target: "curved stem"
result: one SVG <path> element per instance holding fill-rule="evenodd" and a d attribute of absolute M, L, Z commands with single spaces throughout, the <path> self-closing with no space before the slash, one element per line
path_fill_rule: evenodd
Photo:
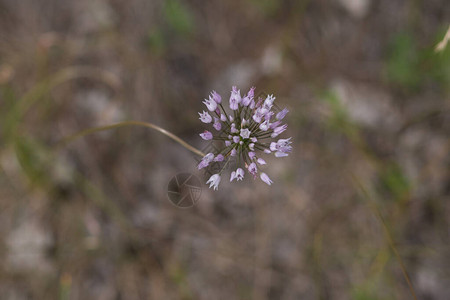
<path fill-rule="evenodd" d="M 154 124 L 140 121 L 125 121 L 109 125 L 97 127 L 89 128 L 72 135 L 65 138 L 57 144 L 57 148 L 64 146 L 78 138 L 80 138 L 96 132 L 117 128 L 127 126 L 140 126 L 150 128 L 155 130 L 167 136 L 181 145 L 192 152 L 200 156 L 205 156 L 205 154 L 201 151 L 188 144 L 184 141 L 172 133 Z"/>

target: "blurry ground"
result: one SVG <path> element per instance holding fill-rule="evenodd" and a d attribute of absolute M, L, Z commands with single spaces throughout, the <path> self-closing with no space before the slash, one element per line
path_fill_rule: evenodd
<path fill-rule="evenodd" d="M 246 0 L 241 1 L 121 0 L 0 0 L 0 299 L 239 299 L 413 299 L 392 246 L 398 251 L 419 299 L 450 299 L 450 144 L 450 50 L 432 52 L 449 25 L 450 7 L 446 0 L 408 1 L 337 0 L 291 1 Z M 271 188 L 248 178 L 242 183 L 230 185 L 224 180 L 217 193 L 204 186 L 202 197 L 193 209 L 178 209 L 167 200 L 166 187 L 173 174 L 195 171 L 195 155 L 158 133 L 142 128 L 124 128 L 91 135 L 55 152 L 54 147 L 61 138 L 86 128 L 126 120 L 152 121 L 200 148 L 204 146 L 197 134 L 203 129 L 197 115 L 202 101 L 213 88 L 226 96 L 234 83 L 243 91 L 255 85 L 258 92 L 275 93 L 279 105 L 290 108 L 288 136 L 293 136 L 294 152 L 286 159 L 269 159 L 270 174 L 275 183 Z M 392 245 L 382 223 L 383 218 L 393 239 Z"/>

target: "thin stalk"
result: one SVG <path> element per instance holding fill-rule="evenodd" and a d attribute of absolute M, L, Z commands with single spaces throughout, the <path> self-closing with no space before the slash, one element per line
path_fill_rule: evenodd
<path fill-rule="evenodd" d="M 128 126 L 140 126 L 150 128 L 155 130 L 165 135 L 178 143 L 187 149 L 196 154 L 203 157 L 206 154 L 201 151 L 188 144 L 184 141 L 172 133 L 154 124 L 140 121 L 125 121 L 109 125 L 97 127 L 89 128 L 69 136 L 65 138 L 56 145 L 57 148 L 63 147 L 73 141 L 77 139 L 97 132 Z"/>

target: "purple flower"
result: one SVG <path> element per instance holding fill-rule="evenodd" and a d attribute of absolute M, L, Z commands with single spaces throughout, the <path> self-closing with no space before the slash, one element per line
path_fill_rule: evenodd
<path fill-rule="evenodd" d="M 235 178 L 237 182 L 242 180 L 244 176 L 244 172 L 242 168 L 238 168 L 237 170 L 232 172 L 231 174 L 230 181 L 231 183 Z"/>
<path fill-rule="evenodd" d="M 249 129 L 245 128 L 246 129 L 241 129 L 240 132 L 240 136 L 245 139 L 248 139 L 250 137 L 251 131 Z"/>
<path fill-rule="evenodd" d="M 263 117 L 264 117 L 264 113 L 262 109 L 261 108 L 257 108 L 255 112 L 252 118 L 253 118 L 253 119 L 256 123 L 260 123 Z"/>
<path fill-rule="evenodd" d="M 215 111 L 217 107 L 217 103 L 213 100 L 211 96 L 210 96 L 209 100 L 206 100 L 206 98 L 203 102 L 207 107 L 209 111 L 213 112 Z"/>
<path fill-rule="evenodd" d="M 275 153 L 275 157 L 279 158 L 288 156 L 289 155 L 285 152 L 278 151 L 276 152 Z"/>
<path fill-rule="evenodd" d="M 240 94 L 240 90 L 237 90 L 236 86 L 233 86 L 232 89 L 230 99 L 230 109 L 233 110 L 237 110 L 240 103 L 241 103 L 242 99 Z"/>
<path fill-rule="evenodd" d="M 221 97 L 216 91 L 212 91 L 210 98 L 212 97 L 213 100 L 218 104 L 222 103 L 221 102 Z"/>
<path fill-rule="evenodd" d="M 200 134 L 201 138 L 205 140 L 211 140 L 213 137 L 212 133 L 206 130 L 204 132 Z"/>
<path fill-rule="evenodd" d="M 218 154 L 214 159 L 215 162 L 220 162 L 224 160 L 224 156 L 222 154 Z"/>
<path fill-rule="evenodd" d="M 275 121 L 274 123 L 271 123 L 269 127 L 271 128 L 269 129 L 273 129 L 277 127 L 281 124 L 281 121 L 277 120 L 279 121 Z"/>
<path fill-rule="evenodd" d="M 201 113 L 197 113 L 201 116 L 200 117 L 199 119 L 204 123 L 210 123 L 212 122 L 212 118 L 209 114 L 209 113 L 204 111 Z"/>
<path fill-rule="evenodd" d="M 272 106 L 275 99 L 276 98 L 272 95 L 268 95 L 264 102 L 264 107 L 265 107 L 270 110 Z"/>
<path fill-rule="evenodd" d="M 210 162 L 213 160 L 214 156 L 214 155 L 213 153 L 210 153 L 206 154 L 203 158 L 203 160 Z"/>
<path fill-rule="evenodd" d="M 256 153 L 252 151 L 248 153 L 248 155 L 251 161 L 252 160 L 253 160 L 256 155 Z"/>
<path fill-rule="evenodd" d="M 260 158 L 257 159 L 258 164 L 263 165 L 267 164 L 266 163 L 264 159 Z"/>
<path fill-rule="evenodd" d="M 280 139 L 275 143 L 276 142 L 272 142 L 270 145 L 270 150 L 276 152 L 275 155 L 277 157 L 284 157 L 289 155 L 287 153 L 291 152 L 292 148 L 292 146 L 290 146 L 291 142 L 290 140 L 291 138 L 287 139 Z"/>
<path fill-rule="evenodd" d="M 252 87 L 247 94 L 243 99 L 242 102 L 243 106 L 249 106 L 249 105 L 251 102 L 253 100 L 255 87 Z"/>
<path fill-rule="evenodd" d="M 213 187 L 215 191 L 216 189 L 217 191 L 221 178 L 219 174 L 215 174 L 213 175 L 212 175 L 206 183 L 206 184 L 210 184 L 209 188 Z"/>
<path fill-rule="evenodd" d="M 214 158 L 214 154 L 212 153 L 207 153 L 202 159 L 198 166 L 198 168 L 199 170 L 208 166 L 210 162 L 212 162 Z"/>
<path fill-rule="evenodd" d="M 289 111 L 287 108 L 284 108 L 283 110 L 277 113 L 276 118 L 278 120 L 282 120 L 286 115 Z"/>
<path fill-rule="evenodd" d="M 276 137 L 287 129 L 287 124 L 284 124 L 284 125 L 276 127 L 273 131 L 273 133 L 271 135 L 272 138 L 275 138 Z"/>
<path fill-rule="evenodd" d="M 198 165 L 198 168 L 199 170 L 204 168 L 208 166 L 210 164 L 207 162 L 202 160 Z"/>
<path fill-rule="evenodd" d="M 288 112 L 286 108 L 277 113 L 273 112 L 275 98 L 272 94 L 264 98 L 254 99 L 255 87 L 251 88 L 244 97 L 241 97 L 240 90 L 233 85 L 229 102 L 229 107 L 232 111 L 227 111 L 221 104 L 221 96 L 214 91 L 210 94 L 209 99 L 203 102 L 214 117 L 207 112 L 199 113 L 202 123 L 213 123 L 212 125 L 218 133 L 213 134 L 208 130 L 199 135 L 205 140 L 214 140 L 214 153 L 208 153 L 201 161 L 198 166 L 199 170 L 208 166 L 212 161 L 224 163 L 219 173 L 213 175 L 206 183 L 217 190 L 222 172 L 233 157 L 237 163 L 236 170 L 231 173 L 230 181 L 239 181 L 243 179 L 245 170 L 255 178 L 260 173 L 261 180 L 271 186 L 272 181 L 267 174 L 258 172 L 258 166 L 262 166 L 267 164 L 265 159 L 258 156 L 262 154 L 273 154 L 277 157 L 287 156 L 292 151 L 291 138 L 272 140 L 287 130 L 287 125 L 281 122 Z"/>
<path fill-rule="evenodd" d="M 234 134 L 234 133 L 238 133 L 240 131 L 236 129 L 236 127 L 235 123 L 232 123 L 231 125 L 230 132 Z"/>
<path fill-rule="evenodd" d="M 250 174 L 254 176 L 254 178 L 256 178 L 257 170 L 256 162 L 255 164 L 254 162 L 252 163 L 248 166 L 248 170 Z"/>
<path fill-rule="evenodd" d="M 290 145 L 293 143 L 289 140 L 291 140 L 291 137 L 287 139 L 280 139 L 277 141 L 277 145 L 278 144 L 280 148 L 289 148 L 289 150 L 293 148 Z"/>
<path fill-rule="evenodd" d="M 213 127 L 218 131 L 220 131 L 222 126 L 221 125 L 220 120 L 218 118 L 214 117 L 214 122 Z"/>
<path fill-rule="evenodd" d="M 275 114 L 271 111 L 267 112 L 264 116 L 265 121 L 270 121 L 271 117 Z"/>
<path fill-rule="evenodd" d="M 268 176 L 266 173 L 261 173 L 260 177 L 263 182 L 264 182 L 270 186 L 273 182 Z"/>
<path fill-rule="evenodd" d="M 264 122 L 260 124 L 259 129 L 263 131 L 267 131 L 269 128 L 269 121 L 268 120 L 264 121 Z"/>

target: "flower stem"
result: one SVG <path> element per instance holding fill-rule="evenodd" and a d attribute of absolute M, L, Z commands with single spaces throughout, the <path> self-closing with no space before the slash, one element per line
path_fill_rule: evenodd
<path fill-rule="evenodd" d="M 76 139 L 101 131 L 128 126 L 140 126 L 150 128 L 155 130 L 167 136 L 181 145 L 192 152 L 200 156 L 205 156 L 205 153 L 199 150 L 188 144 L 184 141 L 172 133 L 154 124 L 140 121 L 125 121 L 109 125 L 97 127 L 89 128 L 69 136 L 65 138 L 57 144 L 57 148 L 65 146 Z"/>

